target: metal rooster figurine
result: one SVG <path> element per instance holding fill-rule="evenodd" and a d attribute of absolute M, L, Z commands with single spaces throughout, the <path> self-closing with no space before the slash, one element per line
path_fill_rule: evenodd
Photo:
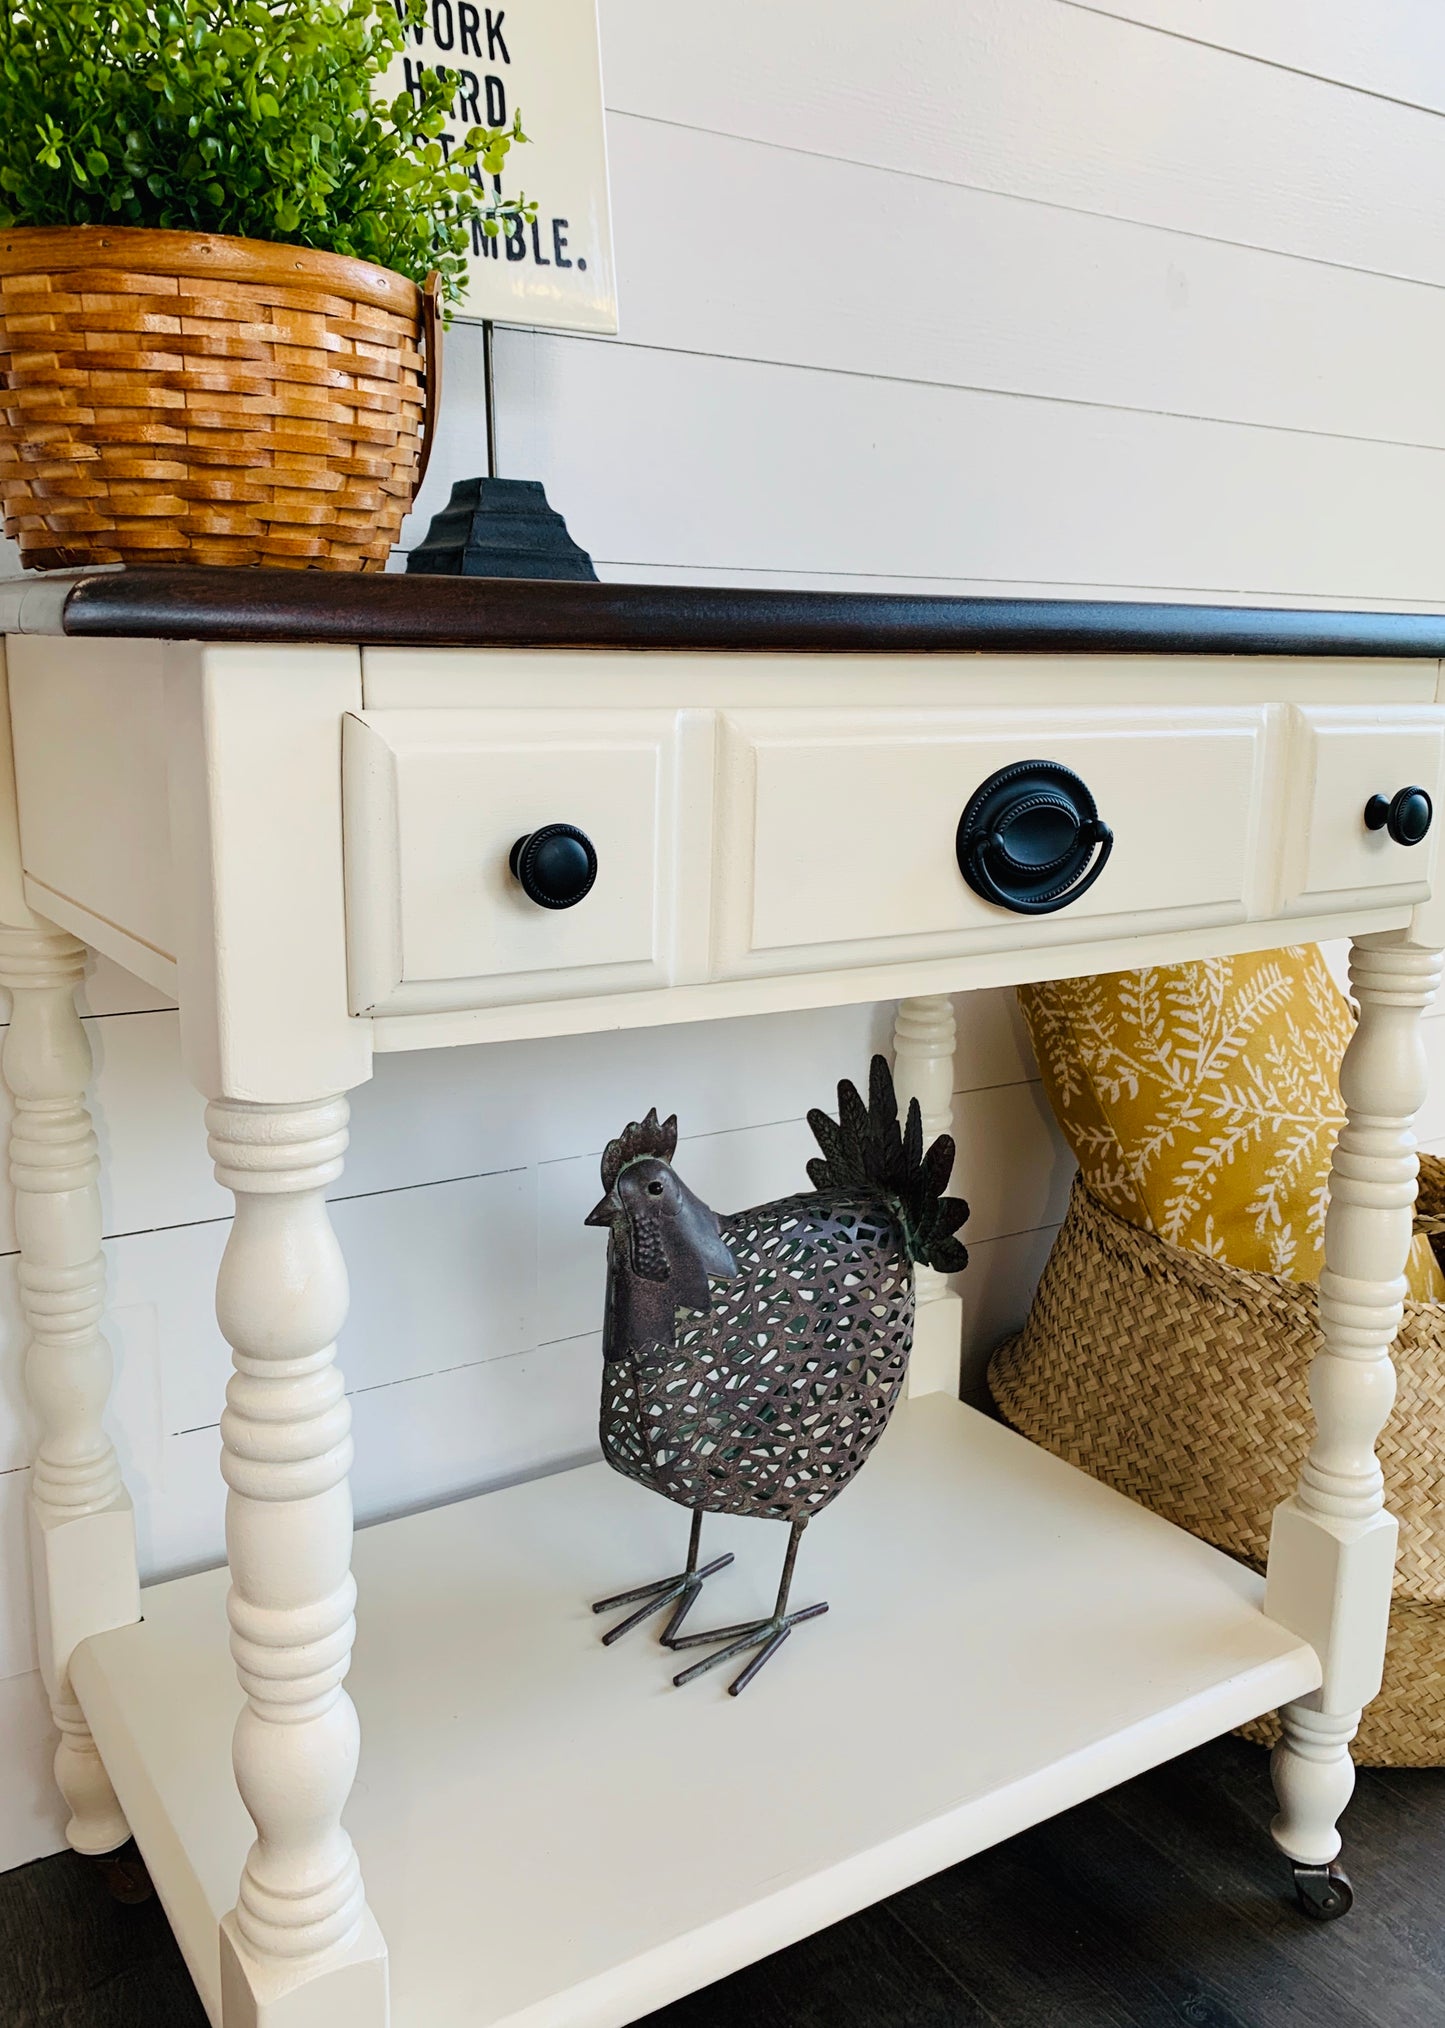
<path fill-rule="evenodd" d="M 840 1083 L 838 1121 L 815 1109 L 807 1119 L 823 1153 L 807 1165 L 814 1189 L 719 1219 L 674 1172 L 677 1119 L 659 1124 L 655 1109 L 607 1145 L 600 1167 L 605 1194 L 585 1222 L 609 1229 L 601 1432 L 603 1452 L 612 1467 L 693 1511 L 686 1569 L 596 1604 L 595 1612 L 636 1607 L 603 1637 L 609 1643 L 671 1604 L 674 1608 L 661 1639 L 674 1650 L 718 1643 L 716 1651 L 674 1677 L 678 1686 L 752 1649 L 756 1653 L 728 1688 L 738 1695 L 801 1622 L 828 1611 L 824 1602 L 789 1611 L 788 1599 L 803 1528 L 857 1475 L 886 1426 L 903 1387 L 912 1342 L 915 1263 L 952 1273 L 966 1265 L 967 1251 L 954 1235 L 968 1216 L 966 1203 L 944 1195 L 954 1163 L 954 1143 L 943 1135 L 924 1153 L 919 1103 L 911 1101 L 902 1131 L 889 1067 L 881 1056 L 873 1059 L 867 1106 L 851 1082 Z M 790 1524 L 789 1540 L 774 1611 L 758 1622 L 683 1635 L 679 1630 L 705 1579 L 734 1560 L 729 1554 L 699 1565 L 702 1516 L 708 1512 L 770 1517 Z"/>

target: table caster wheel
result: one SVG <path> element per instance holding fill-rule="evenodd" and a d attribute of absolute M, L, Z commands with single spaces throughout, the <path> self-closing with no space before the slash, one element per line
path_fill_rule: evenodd
<path fill-rule="evenodd" d="M 145 1862 L 133 1840 L 129 1840 L 126 1844 L 109 1853 L 94 1855 L 91 1860 L 112 1899 L 120 1904 L 128 1906 L 141 1905 L 152 1898 L 154 1890 Z"/>
<path fill-rule="evenodd" d="M 1320 1866 L 1294 1864 L 1293 1871 L 1296 1893 L 1301 1911 L 1312 1920 L 1322 1922 L 1333 1921 L 1349 1912 L 1354 1900 L 1352 1885 L 1340 1864 L 1332 1863 Z"/>

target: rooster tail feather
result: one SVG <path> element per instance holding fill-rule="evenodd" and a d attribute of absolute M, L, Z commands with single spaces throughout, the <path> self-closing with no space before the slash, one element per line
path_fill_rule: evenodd
<path fill-rule="evenodd" d="M 905 1174 L 921 1169 L 924 1155 L 922 1136 L 921 1108 L 915 1098 L 910 1100 L 903 1137 L 903 1158 Z"/>
<path fill-rule="evenodd" d="M 842 1162 L 845 1158 L 845 1137 L 839 1126 L 821 1109 L 814 1108 L 807 1113 L 807 1122 L 821 1150 L 823 1168 Z M 818 1163 L 810 1162 L 809 1170 L 810 1176 Z"/>
<path fill-rule="evenodd" d="M 959 1271 L 967 1262 L 967 1250 L 955 1235 L 968 1216 L 967 1204 L 944 1194 L 953 1168 L 955 1151 L 951 1136 L 940 1136 L 927 1151 L 923 1151 L 921 1111 L 916 1099 L 910 1101 L 905 1127 L 900 1127 L 895 1089 L 887 1060 L 879 1054 L 871 1060 L 868 1103 L 849 1080 L 838 1085 L 838 1121 L 814 1108 L 807 1119 L 822 1153 L 806 1165 L 815 1189 L 873 1193 L 883 1196 L 896 1208 L 911 1261 L 947 1273 Z"/>

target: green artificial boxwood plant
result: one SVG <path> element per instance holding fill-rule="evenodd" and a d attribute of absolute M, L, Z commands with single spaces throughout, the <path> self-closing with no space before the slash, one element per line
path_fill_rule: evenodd
<path fill-rule="evenodd" d="M 421 282 L 436 269 L 449 299 L 459 292 L 475 224 L 490 237 L 536 210 L 523 198 L 503 199 L 492 185 L 512 144 L 525 141 L 518 117 L 508 129 L 474 129 L 448 154 L 443 135 L 454 86 L 449 72 L 425 70 L 415 91 L 378 103 L 375 86 L 423 15 L 425 0 L 0 0 L 0 227 L 99 224 L 188 230 L 295 244 L 365 259 Z"/>

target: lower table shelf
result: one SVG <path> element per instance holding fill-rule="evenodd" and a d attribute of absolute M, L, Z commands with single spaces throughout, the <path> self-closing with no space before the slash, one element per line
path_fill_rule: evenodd
<path fill-rule="evenodd" d="M 955 1401 L 936 1395 L 904 1405 L 859 1483 L 808 1531 L 794 1600 L 830 1599 L 831 1613 L 803 1627 L 739 1700 L 724 1694 L 728 1671 L 674 1691 L 673 1661 L 645 1629 L 604 1651 L 588 1600 L 679 1567 L 687 1516 L 597 1465 L 370 1528 L 358 1534 L 359 1632 L 351 1681 L 364 1732 L 360 1775 L 347 1813 L 375 1914 L 390 1947 L 395 2028 L 592 2028 L 622 2023 L 1319 1684 L 1315 1653 L 1261 1613 L 1262 1584 L 1248 1571 Z M 149 1588 L 142 1623 L 91 1639 L 75 1659 L 76 1688 L 213 2022 L 219 2022 L 216 1926 L 230 1906 L 252 1831 L 232 1785 L 228 1740 L 240 1700 L 227 1650 L 224 1570 Z M 708 1519 L 704 1553 L 733 1548 L 738 1562 L 705 1586 L 693 1622 L 733 1622 L 769 1609 L 786 1536 L 778 1524 Z"/>

